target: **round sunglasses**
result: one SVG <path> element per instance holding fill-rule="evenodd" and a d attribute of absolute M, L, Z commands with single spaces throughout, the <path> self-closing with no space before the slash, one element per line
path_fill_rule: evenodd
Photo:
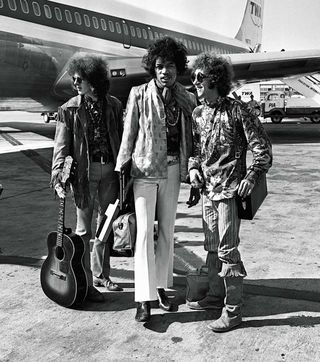
<path fill-rule="evenodd" d="M 204 79 L 209 78 L 209 76 L 207 76 L 200 72 L 196 73 L 193 72 L 191 75 L 191 80 L 193 84 L 196 81 L 200 83 L 202 83 Z"/>
<path fill-rule="evenodd" d="M 76 83 L 81 84 L 83 80 L 81 77 L 72 77 L 73 83 Z"/>

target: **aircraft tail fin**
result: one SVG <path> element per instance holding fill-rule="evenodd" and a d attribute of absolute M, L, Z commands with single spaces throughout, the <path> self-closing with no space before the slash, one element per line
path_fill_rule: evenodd
<path fill-rule="evenodd" d="M 264 0 L 247 0 L 247 3 L 243 19 L 241 25 L 235 38 L 247 44 L 250 48 L 252 52 L 259 52 L 261 47 L 262 34 L 263 24 L 263 20 Z"/>

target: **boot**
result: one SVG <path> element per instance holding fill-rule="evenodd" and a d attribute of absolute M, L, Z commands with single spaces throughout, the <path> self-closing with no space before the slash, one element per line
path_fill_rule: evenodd
<path fill-rule="evenodd" d="M 144 301 L 142 302 L 138 302 L 137 305 L 137 309 L 135 319 L 138 322 L 146 322 L 150 320 L 151 311 L 150 305 L 150 301 Z"/>
<path fill-rule="evenodd" d="M 166 294 L 164 288 L 157 288 L 157 295 L 159 303 L 159 307 L 164 310 L 167 311 L 171 311 L 173 307 L 172 303 L 171 303 Z"/>
<path fill-rule="evenodd" d="M 241 309 L 242 305 L 243 287 L 243 277 L 225 277 L 224 279 L 226 294 L 225 302 L 225 306 L 219 319 L 212 322 L 208 327 L 210 329 L 215 332 L 225 332 L 241 324 L 242 320 Z"/>
<path fill-rule="evenodd" d="M 224 279 L 217 274 L 221 271 L 222 262 L 220 261 L 216 252 L 208 252 L 206 262 L 208 269 L 208 273 L 209 289 L 206 296 L 202 299 L 198 301 L 192 302 L 187 301 L 187 306 L 191 309 L 197 310 L 218 309 L 222 309 L 224 305 L 225 292 Z"/>

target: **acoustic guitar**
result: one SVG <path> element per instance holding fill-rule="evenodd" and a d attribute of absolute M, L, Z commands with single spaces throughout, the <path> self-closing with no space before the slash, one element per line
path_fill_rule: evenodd
<path fill-rule="evenodd" d="M 46 296 L 55 302 L 65 307 L 72 307 L 81 304 L 84 300 L 87 294 L 88 285 L 84 265 L 84 258 L 85 246 L 81 237 L 73 233 L 70 229 L 66 229 L 64 224 L 65 208 L 65 198 L 60 198 L 58 224 L 56 232 L 50 232 L 47 238 L 48 255 L 42 265 L 40 274 L 41 286 Z M 64 189 L 74 168 L 73 158 L 69 155 L 65 160 L 63 169 L 61 182 Z"/>

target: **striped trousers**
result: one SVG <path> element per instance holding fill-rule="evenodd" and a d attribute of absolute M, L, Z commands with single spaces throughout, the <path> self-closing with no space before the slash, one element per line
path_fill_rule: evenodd
<path fill-rule="evenodd" d="M 203 194 L 203 226 L 205 238 L 204 247 L 208 252 L 217 254 L 219 261 L 222 262 L 222 268 L 219 274 L 221 277 L 234 276 L 247 276 L 241 260 L 241 256 L 238 248 L 240 241 L 239 235 L 240 227 L 240 221 L 238 214 L 237 206 L 235 197 L 228 199 L 213 201 Z"/>

